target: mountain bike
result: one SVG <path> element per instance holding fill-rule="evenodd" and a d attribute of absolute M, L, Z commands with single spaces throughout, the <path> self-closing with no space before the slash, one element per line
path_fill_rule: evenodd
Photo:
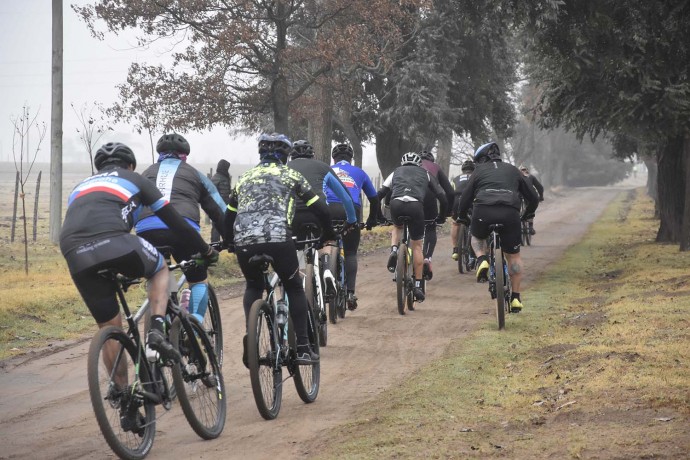
<path fill-rule="evenodd" d="M 207 310 L 202 324 L 214 347 L 219 364 L 222 369 L 223 363 L 223 343 L 222 324 L 219 306 L 216 294 L 210 282 L 207 284 L 208 297 Z M 175 278 L 175 273 L 171 269 L 169 282 L 170 290 L 169 296 L 174 303 L 179 304 L 179 294 L 187 281 L 184 270 L 182 270 L 179 278 Z M 148 299 L 144 301 L 135 318 L 138 321 L 140 314 L 146 313 L 145 325 L 147 330 L 149 329 L 150 312 L 148 308 Z M 167 246 L 156 247 L 164 257 L 168 266 L 171 266 L 171 254 L 172 248 Z M 222 242 L 213 242 L 208 245 L 220 252 L 223 248 Z"/>
<path fill-rule="evenodd" d="M 344 258 L 344 251 L 342 237 L 340 236 L 336 240 L 335 245 L 331 245 L 331 251 L 323 256 L 323 262 L 324 272 L 323 276 L 325 287 L 325 300 L 328 305 L 328 318 L 332 324 L 336 324 L 339 318 L 344 320 L 347 309 L 347 282 Z M 340 235 L 344 228 L 345 222 L 341 221 L 333 220 L 333 227 L 336 234 Z"/>
<path fill-rule="evenodd" d="M 143 459 L 150 451 L 154 442 L 156 421 L 155 406 L 161 404 L 166 411 L 172 407 L 173 395 L 168 376 L 171 365 L 173 384 L 185 417 L 194 431 L 204 439 L 216 439 L 223 431 L 226 415 L 226 404 L 224 382 L 213 344 L 202 325 L 178 305 L 173 297 L 168 298 L 167 318 L 173 322 L 169 334 L 170 341 L 183 358 L 174 365 L 157 357 L 147 360 L 144 341 L 137 325 L 148 309 L 147 302 L 133 316 L 126 301 L 125 293 L 130 286 L 140 283 L 141 279 L 127 278 L 111 270 L 101 270 L 100 274 L 114 284 L 119 302 L 128 326 L 127 331 L 115 326 L 102 327 L 93 338 L 88 353 L 87 373 L 90 398 L 97 421 L 107 443 L 118 456 L 127 459 Z M 184 262 L 169 266 L 169 270 L 182 269 L 193 266 L 194 262 Z"/>
<path fill-rule="evenodd" d="M 265 298 L 256 300 L 251 306 L 248 320 L 247 345 L 247 352 L 252 390 L 257 407 L 262 417 L 268 420 L 275 419 L 280 411 L 283 385 L 283 367 L 289 372 L 288 378 L 293 377 L 297 393 L 305 403 L 314 402 L 318 394 L 320 381 L 320 362 L 300 366 L 296 360 L 296 337 L 292 321 L 289 317 L 289 302 L 280 280 L 275 272 L 271 273 L 270 267 L 273 263 L 273 258 L 265 254 L 257 254 L 250 258 L 249 263 L 259 267 L 263 273 L 265 292 Z M 319 347 L 317 324 L 312 309 L 307 308 L 309 345 L 318 353 Z M 315 240 L 307 240 L 299 243 L 311 244 Z M 286 319 L 279 321 L 281 316 Z"/>
<path fill-rule="evenodd" d="M 493 224 L 489 225 L 490 233 L 488 241 L 489 251 L 488 258 L 489 256 L 489 289 L 492 299 L 496 299 L 497 303 L 497 318 L 499 330 L 505 329 L 505 314 L 511 312 L 510 305 L 512 290 L 508 267 L 505 256 L 500 246 L 500 237 L 497 231 L 504 224 Z"/>
<path fill-rule="evenodd" d="M 405 316 L 405 306 L 410 311 L 414 311 L 414 303 L 415 301 L 413 292 L 414 284 L 414 273 L 413 269 L 414 265 L 413 252 L 409 244 L 409 229 L 408 225 L 410 221 L 409 217 L 404 216 L 399 218 L 403 225 L 401 241 L 398 246 L 396 267 L 395 274 L 398 313 Z M 393 221 L 388 223 L 394 225 Z"/>
<path fill-rule="evenodd" d="M 319 228 L 315 225 L 311 224 L 307 224 L 304 230 L 307 240 L 313 240 L 315 241 L 304 246 L 303 250 L 305 262 L 305 269 L 303 281 L 306 297 L 317 327 L 320 346 L 327 346 L 328 330 L 328 320 L 326 310 L 326 302 L 324 296 L 323 289 L 321 261 L 318 250 L 317 232 L 319 232 Z"/>
<path fill-rule="evenodd" d="M 522 246 L 531 246 L 531 240 L 532 236 L 530 232 L 529 221 L 521 219 L 521 242 Z M 524 215 L 526 204 L 523 199 L 521 206 L 520 216 Z"/>
<path fill-rule="evenodd" d="M 474 268 L 476 260 L 476 256 L 471 245 L 471 234 L 469 225 L 459 221 L 460 228 L 458 230 L 458 239 L 455 246 L 458 248 L 458 269 L 459 273 L 470 273 Z"/>

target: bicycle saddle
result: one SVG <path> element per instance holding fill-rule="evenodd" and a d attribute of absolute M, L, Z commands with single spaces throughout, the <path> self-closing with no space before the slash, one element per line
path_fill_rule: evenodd
<path fill-rule="evenodd" d="M 249 259 L 249 264 L 257 266 L 261 266 L 265 264 L 267 265 L 270 264 L 272 265 L 274 261 L 273 257 L 270 256 L 266 254 L 256 254 Z"/>

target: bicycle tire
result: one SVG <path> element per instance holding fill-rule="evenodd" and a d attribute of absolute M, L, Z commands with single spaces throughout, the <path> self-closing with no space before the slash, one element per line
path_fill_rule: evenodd
<path fill-rule="evenodd" d="M 405 293 L 407 309 L 410 311 L 414 311 L 415 309 L 414 305 L 415 301 L 413 289 L 415 283 L 414 272 L 414 259 L 411 248 L 407 247 L 407 256 L 409 256 L 405 258 L 405 270 L 406 274 L 405 281 L 406 291 Z M 425 281 L 422 276 L 422 288 L 425 292 Z"/>
<path fill-rule="evenodd" d="M 297 393 L 302 401 L 308 404 L 315 401 L 318 395 L 320 384 L 320 361 L 309 365 L 299 365 L 293 361 L 290 367 Z M 319 345 L 313 316 L 311 310 L 308 313 L 308 331 L 310 347 L 318 354 L 319 352 Z M 289 327 L 289 345 L 291 350 L 296 351 L 296 338 L 295 329 L 292 320 L 290 320 Z"/>
<path fill-rule="evenodd" d="M 145 388 L 150 380 L 144 371 L 145 366 L 138 366 L 138 360 L 144 359 L 143 352 L 139 353 L 132 339 L 120 328 L 113 326 L 107 326 L 99 330 L 91 342 L 88 354 L 87 371 L 90 398 L 99 427 L 107 443 L 116 455 L 122 458 L 132 460 L 144 459 L 152 448 L 156 432 L 155 405 L 146 401 L 137 389 Z M 113 348 L 118 350 L 114 362 L 113 368 L 118 367 L 124 373 L 127 384 L 122 391 L 116 393 L 110 388 L 115 388 L 116 384 L 107 369 L 102 351 L 106 343 L 112 343 Z M 139 435 L 123 429 L 121 419 L 122 410 L 127 411 L 131 404 L 135 404 L 137 414 L 141 418 L 140 406 L 144 408 L 144 419 L 143 434 Z M 136 383 L 137 368 L 142 371 L 139 375 L 139 384 Z"/>
<path fill-rule="evenodd" d="M 331 252 L 328 256 L 328 260 L 326 265 L 324 268 L 328 269 L 335 278 L 335 285 L 327 287 L 327 295 L 325 295 L 323 299 L 327 299 L 328 307 L 328 316 L 329 320 L 332 324 L 336 324 L 338 320 L 337 302 L 338 290 L 337 283 L 338 285 L 337 276 L 337 259 L 338 255 L 336 251 L 337 247 L 331 248 Z M 325 290 L 326 286 L 324 286 Z"/>
<path fill-rule="evenodd" d="M 215 349 L 203 327 L 192 315 L 187 318 L 191 332 L 184 327 L 179 317 L 174 320 L 170 334 L 171 343 L 180 353 L 182 357 L 180 363 L 173 366 L 173 380 L 179 401 L 186 419 L 196 434 L 203 439 L 215 439 L 222 433 L 226 418 L 226 396 L 223 376 L 215 353 Z M 202 356 L 197 356 L 196 347 L 190 344 L 190 337 L 195 337 Z"/>
<path fill-rule="evenodd" d="M 405 315 L 405 306 L 407 295 L 406 296 L 407 255 L 407 246 L 403 243 L 399 245 L 397 257 L 396 270 L 397 305 L 399 315 Z"/>
<path fill-rule="evenodd" d="M 327 322 L 322 321 L 322 317 L 320 309 L 320 304 L 316 287 L 315 273 L 313 264 L 310 263 L 305 266 L 305 292 L 310 310 L 315 323 L 318 336 L 318 341 L 320 346 L 327 346 Z"/>
<path fill-rule="evenodd" d="M 495 268 L 496 285 L 497 317 L 499 331 L 505 329 L 505 314 L 506 310 L 505 287 L 505 280 L 504 257 L 501 249 L 498 246 L 495 250 L 493 263 Z"/>
<path fill-rule="evenodd" d="M 531 242 L 532 236 L 529 230 L 529 223 L 525 223 L 526 230 L 525 234 L 526 236 L 526 240 L 527 246 L 531 246 Z"/>
<path fill-rule="evenodd" d="M 257 408 L 264 419 L 271 420 L 276 418 L 280 410 L 282 399 L 282 368 L 278 362 L 278 333 L 274 325 L 272 309 L 264 299 L 258 299 L 252 305 L 248 322 L 248 339 L 247 343 L 248 360 L 252 390 Z"/>
<path fill-rule="evenodd" d="M 458 251 L 458 270 L 461 275 L 465 273 L 466 266 L 465 257 L 466 259 L 465 237 L 466 225 L 461 223 L 458 232 L 458 239 L 456 244 Z"/>
<path fill-rule="evenodd" d="M 338 261 L 337 265 L 338 271 L 336 276 L 337 284 L 337 312 L 340 319 L 344 319 L 347 311 L 347 295 L 346 282 L 344 274 L 345 267 L 344 266 L 344 257 L 341 255 L 337 257 Z"/>
<path fill-rule="evenodd" d="M 215 291 L 212 286 L 208 283 L 208 304 L 206 314 L 204 318 L 203 326 L 213 346 L 218 363 L 220 368 L 222 368 L 224 356 L 223 347 L 223 341 L 222 322 L 220 313 L 220 309 Z"/>

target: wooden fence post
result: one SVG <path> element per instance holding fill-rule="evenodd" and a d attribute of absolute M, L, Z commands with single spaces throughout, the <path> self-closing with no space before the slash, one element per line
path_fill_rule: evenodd
<path fill-rule="evenodd" d="M 37 226 L 38 214 L 39 196 L 40 186 L 42 171 L 39 171 L 37 178 L 35 197 L 34 204 L 33 227 L 33 241 L 36 242 L 37 238 Z"/>
<path fill-rule="evenodd" d="M 20 181 L 20 174 L 18 170 L 16 173 L 16 178 L 14 198 L 13 211 L 12 221 L 11 228 L 11 242 L 14 242 L 15 236 L 16 221 L 17 213 L 18 197 L 18 193 Z"/>

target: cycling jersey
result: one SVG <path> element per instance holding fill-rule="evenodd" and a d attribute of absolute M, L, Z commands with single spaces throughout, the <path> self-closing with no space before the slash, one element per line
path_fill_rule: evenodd
<path fill-rule="evenodd" d="M 65 219 L 60 235 L 60 245 L 63 255 L 82 244 L 112 236 L 129 233 L 144 207 L 148 206 L 155 212 L 167 205 L 167 201 L 153 184 L 138 174 L 118 166 L 106 166 L 100 173 L 85 179 L 74 188 L 69 197 Z"/>
<path fill-rule="evenodd" d="M 429 172 L 430 176 L 438 181 L 438 183 L 445 193 L 448 205 L 448 209 L 450 209 L 454 198 L 453 189 L 446 175 L 437 163 L 424 159 L 422 161 L 422 167 Z M 434 219 L 439 215 L 435 195 L 427 189 L 427 192 L 424 199 L 424 210 L 426 219 Z"/>
<path fill-rule="evenodd" d="M 510 206 L 519 211 L 521 206 L 520 195 L 524 197 L 528 204 L 527 212 L 532 213 L 537 207 L 539 199 L 535 189 L 526 180 L 520 171 L 514 166 L 498 160 L 479 164 L 471 176 L 461 197 L 458 212 L 461 217 L 465 215 L 470 206 L 482 206 L 503 205 Z"/>
<path fill-rule="evenodd" d="M 211 181 L 203 174 L 187 163 L 177 158 L 168 158 L 152 165 L 141 174 L 154 183 L 166 199 L 195 229 L 199 230 L 200 216 L 199 204 L 218 228 L 222 225 L 226 204 Z M 136 232 L 139 233 L 150 230 L 164 229 L 168 228 L 160 219 L 149 211 L 144 211 L 136 225 Z"/>
<path fill-rule="evenodd" d="M 321 198 L 326 202 L 330 202 L 327 196 L 328 191 L 338 198 L 339 202 L 343 203 L 347 216 L 347 222 L 352 223 L 358 222 L 353 202 L 349 194 L 349 191 L 339 179 L 329 165 L 321 161 L 308 158 L 297 158 L 287 163 L 288 167 L 297 171 L 303 175 L 314 191 Z M 297 212 L 305 211 L 308 207 L 300 200 L 297 204 Z"/>
<path fill-rule="evenodd" d="M 442 204 L 442 210 L 444 214 L 447 203 L 444 190 L 440 186 L 437 181 L 432 181 L 430 174 L 423 168 L 412 164 L 399 166 L 387 178 L 381 187 L 390 190 L 391 199 L 403 201 L 418 201 L 423 202 L 427 189 L 430 188 Z"/>
<path fill-rule="evenodd" d="M 544 199 L 544 188 L 542 184 L 540 182 L 534 175 L 530 174 L 526 175 L 528 176 L 525 176 L 529 184 L 533 186 L 537 192 L 539 196 L 539 198 L 542 202 Z"/>
<path fill-rule="evenodd" d="M 377 196 L 376 190 L 368 176 L 363 170 L 353 165 L 346 160 L 342 160 L 334 164 L 332 168 L 336 175 L 349 191 L 355 206 L 362 207 L 361 191 L 371 200 Z M 343 201 L 331 191 L 326 189 L 326 194 L 328 203 L 336 203 Z"/>
<path fill-rule="evenodd" d="M 462 174 L 455 177 L 452 182 L 455 196 L 456 194 L 456 199 L 459 199 L 459 197 L 463 192 L 467 185 L 469 179 L 471 175 L 469 174 Z"/>
<path fill-rule="evenodd" d="M 284 165 L 273 162 L 265 162 L 245 172 L 239 179 L 231 195 L 226 216 L 226 235 L 233 238 L 236 246 L 246 246 L 264 243 L 287 242 L 292 236 L 291 226 L 295 210 L 295 197 L 299 198 L 305 202 L 307 206 L 315 206 L 319 199 L 305 178 L 298 172 Z M 326 228 L 331 227 L 325 203 L 319 203 L 323 208 L 323 219 L 328 219 Z M 332 227 L 329 234 L 332 237 Z"/>

